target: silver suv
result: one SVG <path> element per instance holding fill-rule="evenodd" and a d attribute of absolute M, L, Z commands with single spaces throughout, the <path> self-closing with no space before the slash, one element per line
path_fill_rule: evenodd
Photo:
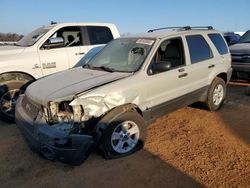
<path fill-rule="evenodd" d="M 99 148 L 105 158 L 111 158 L 125 156 L 134 152 L 141 148 L 146 134 L 146 124 L 150 123 L 160 116 L 177 109 L 198 101 L 204 102 L 211 111 L 219 110 L 226 96 L 226 85 L 232 75 L 231 60 L 228 48 L 221 34 L 210 27 L 196 28 L 182 27 L 180 28 L 166 28 L 151 30 L 148 33 L 119 38 L 114 40 L 82 67 L 72 69 L 43 78 L 30 85 L 17 102 L 16 115 L 16 123 L 31 147 L 39 152 L 45 157 L 52 160 L 57 159 L 74 164 L 81 164 L 95 147 Z"/>

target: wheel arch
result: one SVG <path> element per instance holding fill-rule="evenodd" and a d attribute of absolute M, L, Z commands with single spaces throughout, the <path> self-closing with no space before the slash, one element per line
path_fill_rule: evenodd
<path fill-rule="evenodd" d="M 127 104 L 123 104 L 118 106 L 111 109 L 106 112 L 105 113 L 101 118 L 102 119 L 103 119 L 108 116 L 110 117 L 108 118 L 112 117 L 112 119 L 119 116 L 120 115 L 125 112 L 130 111 L 135 111 L 141 115 L 142 117 L 143 115 L 141 110 L 136 104 L 130 103 L 125 103 Z"/>
<path fill-rule="evenodd" d="M 136 104 L 131 103 L 127 103 L 113 108 L 107 111 L 101 116 L 97 122 L 96 126 L 94 130 L 98 135 L 99 139 L 100 138 L 104 129 L 106 129 L 108 124 L 113 120 L 125 112 L 132 111 L 134 111 L 141 115 L 143 118 L 143 114 L 141 110 Z"/>
<path fill-rule="evenodd" d="M 19 71 L 11 71 L 9 72 L 5 72 L 0 74 L 0 86 L 1 84 L 2 83 L 7 82 L 13 80 L 17 80 L 22 81 L 31 82 L 37 79 L 30 74 L 25 72 Z"/>
<path fill-rule="evenodd" d="M 227 73 L 223 72 L 219 74 L 215 77 L 218 77 L 224 80 L 224 81 L 227 85 L 228 80 L 227 82 Z"/>

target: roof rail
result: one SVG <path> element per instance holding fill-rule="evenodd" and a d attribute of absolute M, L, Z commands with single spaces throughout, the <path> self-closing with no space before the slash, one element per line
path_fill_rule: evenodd
<path fill-rule="evenodd" d="M 180 27 L 167 27 L 154 29 L 148 30 L 148 32 L 152 32 L 160 30 L 171 29 L 185 30 L 198 29 L 204 29 L 213 30 L 213 27 L 211 26 L 197 26 L 193 27 L 189 26 L 182 26 Z"/>

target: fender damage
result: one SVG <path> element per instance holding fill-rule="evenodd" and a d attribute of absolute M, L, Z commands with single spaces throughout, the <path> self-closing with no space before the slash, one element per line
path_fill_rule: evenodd
<path fill-rule="evenodd" d="M 125 104 L 126 100 L 120 95 L 104 96 L 91 96 L 83 98 L 76 94 L 67 95 L 71 92 L 68 90 L 74 91 L 75 86 L 71 82 L 70 87 L 73 89 L 65 88 L 67 96 L 61 94 L 63 90 L 59 88 L 57 93 L 55 92 L 49 96 L 45 97 L 42 92 L 38 101 L 31 95 L 40 92 L 35 90 L 36 86 L 36 82 L 27 89 L 26 95 L 21 96 L 17 102 L 16 113 L 16 123 L 31 148 L 39 153 L 44 157 L 50 160 L 60 160 L 75 165 L 79 165 L 86 159 L 93 149 L 100 137 L 95 130 L 95 127 L 98 121 L 106 112 L 119 105 Z M 98 87 L 120 79 L 129 76 L 129 74 L 120 74 L 112 78 L 111 78 L 106 75 L 106 81 L 102 77 L 102 82 L 97 83 L 93 86 Z M 85 93 L 94 88 L 87 88 L 83 92 Z M 38 90 L 42 89 L 40 80 Z M 81 83 L 77 83 L 78 87 Z M 50 98 L 55 100 L 47 100 Z M 55 98 L 56 95 L 59 98 Z"/>

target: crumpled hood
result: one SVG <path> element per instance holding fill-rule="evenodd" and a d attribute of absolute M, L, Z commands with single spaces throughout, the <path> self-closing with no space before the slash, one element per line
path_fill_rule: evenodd
<path fill-rule="evenodd" d="M 250 54 L 250 43 L 236 43 L 238 44 L 233 44 L 235 45 L 230 46 L 230 50 L 231 54 L 239 54 L 237 53 L 242 54 Z"/>
<path fill-rule="evenodd" d="M 5 55 L 19 54 L 25 49 L 24 47 L 7 45 L 5 46 L 0 46 L 0 56 Z"/>
<path fill-rule="evenodd" d="M 77 67 L 79 68 L 75 68 L 48 76 L 38 80 L 30 85 L 27 89 L 25 93 L 30 99 L 37 103 L 42 105 L 47 106 L 49 101 L 55 101 L 67 99 L 68 100 L 72 100 L 75 95 L 85 91 L 104 84 L 126 77 L 133 73 L 129 73 L 113 72 L 113 73 L 102 71 L 87 69 L 81 67 Z"/>

